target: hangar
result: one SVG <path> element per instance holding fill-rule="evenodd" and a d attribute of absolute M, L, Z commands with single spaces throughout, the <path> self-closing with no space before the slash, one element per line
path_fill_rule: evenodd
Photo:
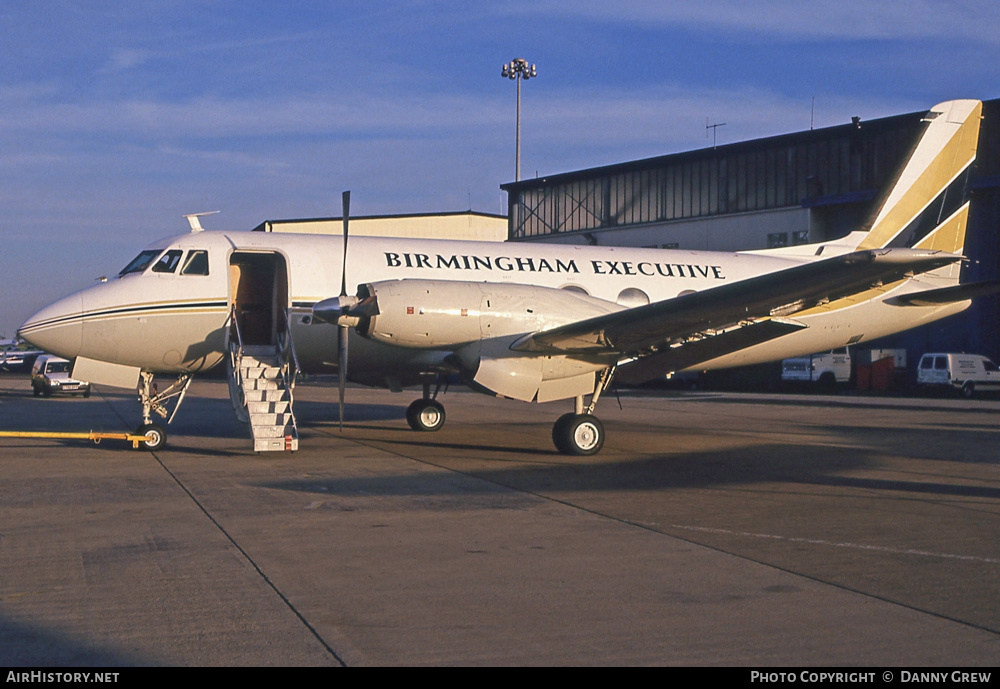
<path fill-rule="evenodd" d="M 508 195 L 508 240 L 727 251 L 752 250 L 826 241 L 863 227 L 878 195 L 908 155 L 919 134 L 924 111 L 865 121 L 855 118 L 846 124 L 501 184 Z M 1000 99 L 985 101 L 977 160 L 967 183 L 972 202 L 967 237 L 963 281 L 995 280 L 1000 276 Z M 985 354 L 1000 361 L 1000 298 L 978 298 L 970 309 L 950 319 L 880 341 L 870 343 L 870 347 L 905 348 L 912 363 L 925 351 L 964 351 Z"/>
<path fill-rule="evenodd" d="M 412 214 L 351 216 L 350 234 L 360 236 L 376 236 L 457 240 L 502 241 L 507 239 L 507 216 L 470 211 Z M 253 231 L 340 235 L 343 227 L 342 217 L 304 219 L 268 220 L 255 227 Z"/>

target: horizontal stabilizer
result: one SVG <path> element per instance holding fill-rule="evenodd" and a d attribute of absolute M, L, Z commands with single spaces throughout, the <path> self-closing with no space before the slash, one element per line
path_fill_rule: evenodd
<path fill-rule="evenodd" d="M 991 280 L 913 293 L 898 296 L 887 299 L 885 303 L 897 306 L 934 306 L 965 301 L 977 297 L 1000 293 L 1000 280 Z"/>

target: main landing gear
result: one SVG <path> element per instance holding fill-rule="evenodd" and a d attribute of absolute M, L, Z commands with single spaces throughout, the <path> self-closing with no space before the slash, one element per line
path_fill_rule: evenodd
<path fill-rule="evenodd" d="M 167 435 L 163 427 L 151 421 L 153 412 L 166 420 L 167 425 L 172 420 L 178 409 L 191 382 L 192 378 L 191 373 L 181 373 L 175 382 L 161 393 L 157 389 L 153 382 L 154 374 L 143 370 L 140 374 L 140 379 L 137 393 L 142 410 L 143 422 L 136 430 L 134 434 L 145 436 L 146 440 L 140 444 L 141 448 L 150 451 L 156 451 L 162 448 L 166 443 Z M 168 413 L 165 402 L 173 397 L 177 398 L 172 411 Z"/>
<path fill-rule="evenodd" d="M 574 412 L 565 414 L 558 419 L 553 426 L 552 435 L 553 442 L 560 453 L 577 456 L 594 456 L 602 449 L 605 438 L 605 431 L 602 423 L 593 413 L 600 396 L 609 386 L 613 378 L 616 367 L 611 367 L 603 371 L 595 386 L 590 403 L 585 410 L 583 396 L 576 397 Z"/>
<path fill-rule="evenodd" d="M 589 405 L 584 406 L 584 396 L 576 396 L 574 412 L 564 414 L 555 422 L 552 432 L 553 443 L 560 452 L 567 455 L 584 456 L 596 455 L 602 448 L 605 440 L 605 430 L 603 424 L 593 413 L 601 394 L 610 386 L 616 367 L 613 366 L 604 370 L 596 383 Z M 410 404 L 406 413 L 406 418 L 409 425 L 414 431 L 429 432 L 436 431 L 443 427 L 446 418 L 444 407 L 436 399 L 440 386 L 440 379 L 432 393 L 430 387 L 430 376 L 423 378 L 423 397 Z"/>
<path fill-rule="evenodd" d="M 552 435 L 553 442 L 560 453 L 579 456 L 589 456 L 597 454 L 603 446 L 605 435 L 603 424 L 597 417 L 587 413 L 567 413 L 560 417 L 553 426 Z"/>
<path fill-rule="evenodd" d="M 423 378 L 423 397 L 410 404 L 406 413 L 406 418 L 409 425 L 414 431 L 429 432 L 439 431 L 444 425 L 446 417 L 443 405 L 436 400 L 440 387 L 440 379 L 435 376 L 437 382 L 433 393 L 430 391 L 430 377 Z"/>

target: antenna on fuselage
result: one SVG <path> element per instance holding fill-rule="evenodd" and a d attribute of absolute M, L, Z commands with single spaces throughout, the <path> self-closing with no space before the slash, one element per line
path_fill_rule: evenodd
<path fill-rule="evenodd" d="M 219 213 L 220 211 L 216 210 L 216 211 L 196 213 L 184 215 L 183 217 L 186 218 L 190 226 L 192 233 L 201 232 L 205 229 L 201 226 L 199 218 L 202 216 L 206 216 Z"/>

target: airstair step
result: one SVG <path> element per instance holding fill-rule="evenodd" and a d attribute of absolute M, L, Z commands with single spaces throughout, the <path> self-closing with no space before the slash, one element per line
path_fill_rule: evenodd
<path fill-rule="evenodd" d="M 251 367 L 243 366 L 240 371 L 245 379 L 276 379 L 281 377 L 281 368 L 273 366 L 267 366 Z"/>
<path fill-rule="evenodd" d="M 268 425 L 252 426 L 252 434 L 254 438 L 262 438 L 283 437 L 287 435 L 297 437 L 294 427 L 289 424 L 281 424 L 279 425 Z"/>
<path fill-rule="evenodd" d="M 254 402 L 288 402 L 287 390 L 274 387 L 275 388 L 255 389 L 244 389 L 244 398 L 247 403 Z"/>
<path fill-rule="evenodd" d="M 267 390 L 278 389 L 282 385 L 280 381 L 262 378 L 244 378 L 244 387 L 248 390 Z"/>
<path fill-rule="evenodd" d="M 281 399 L 277 400 L 254 401 L 246 403 L 250 414 L 281 414 L 289 412 L 289 403 L 287 399 Z"/>
<path fill-rule="evenodd" d="M 266 426 L 276 426 L 280 425 L 283 428 L 291 421 L 291 414 L 281 413 L 251 413 L 251 423 L 254 428 Z"/>
<path fill-rule="evenodd" d="M 244 358 L 249 357 L 259 358 L 262 357 L 276 357 L 278 354 L 277 348 L 273 345 L 244 345 L 242 351 Z"/>

